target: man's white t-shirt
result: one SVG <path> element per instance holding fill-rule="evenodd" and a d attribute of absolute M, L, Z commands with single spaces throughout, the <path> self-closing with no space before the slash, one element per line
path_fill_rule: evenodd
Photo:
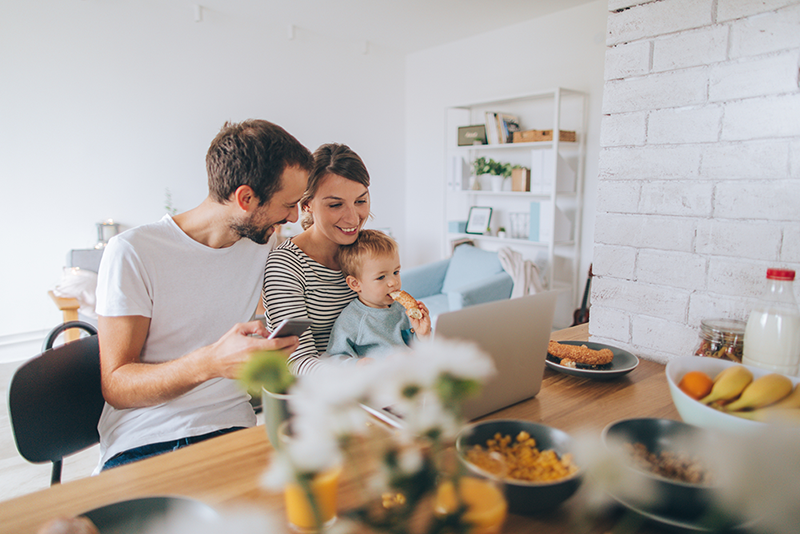
<path fill-rule="evenodd" d="M 175 223 L 168 214 L 159 221 L 131 229 L 111 239 L 105 249 L 98 274 L 97 295 L 97 314 L 108 317 L 136 315 L 150 318 L 150 328 L 139 359 L 146 364 L 172 360 L 219 340 L 234 324 L 249 321 L 257 308 L 266 259 L 274 244 L 258 245 L 248 239 L 241 239 L 228 248 L 212 249 L 190 238 Z M 152 407 L 117 410 L 106 403 L 99 422 L 101 466 L 114 455 L 139 446 L 190 437 L 236 426 L 248 427 L 255 425 L 256 419 L 248 397 L 234 380 L 217 378 L 201 384 L 185 394 L 167 402 Z"/>

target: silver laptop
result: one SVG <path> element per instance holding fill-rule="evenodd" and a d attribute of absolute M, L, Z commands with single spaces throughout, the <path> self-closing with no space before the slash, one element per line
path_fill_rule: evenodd
<path fill-rule="evenodd" d="M 492 357 L 496 370 L 495 375 L 484 384 L 479 395 L 467 401 L 463 408 L 463 416 L 469 421 L 535 396 L 539 391 L 541 386 L 557 297 L 557 291 L 548 291 L 514 299 L 490 302 L 440 314 L 435 320 L 433 335 L 435 339 L 445 338 L 472 341 Z M 380 409 L 362 405 L 369 413 L 388 424 L 397 427 L 403 427 L 402 418 L 391 411 L 391 407 Z"/>
<path fill-rule="evenodd" d="M 463 410 L 464 417 L 471 420 L 501 409 L 534 396 L 540 391 L 557 297 L 557 291 L 548 291 L 514 299 L 491 302 L 441 314 L 437 317 L 434 329 L 434 339 L 445 338 L 472 341 L 491 356 L 496 368 L 496 374 L 485 383 L 479 395 L 465 403 Z"/>

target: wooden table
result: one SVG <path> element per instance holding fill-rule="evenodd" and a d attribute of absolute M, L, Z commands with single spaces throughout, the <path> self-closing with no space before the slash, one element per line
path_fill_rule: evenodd
<path fill-rule="evenodd" d="M 177 495 L 195 498 L 215 507 L 249 503 L 282 515 L 282 495 L 268 492 L 259 488 L 259 478 L 267 466 L 271 451 L 263 427 L 256 427 L 223 436 L 173 452 L 110 470 L 97 476 L 74 481 L 0 503 L 0 533 L 35 534 L 40 525 L 52 517 L 63 515 L 77 515 L 100 506 L 123 500 L 146 496 Z M 596 381 L 565 375 L 546 369 L 542 389 L 536 397 L 492 414 L 486 418 L 519 418 L 540 422 L 570 432 L 584 430 L 599 433 L 609 422 L 630 417 L 652 417 L 680 419 L 671 401 L 662 365 L 644 359 L 632 373 L 610 381 Z M 548 515 L 532 518 L 510 515 L 504 528 L 504 533 L 529 532 L 566 533 L 575 531 L 568 521 L 573 511 L 568 504 Z M 557 340 L 588 339 L 588 325 L 582 325 L 553 333 L 552 338 Z M 613 513 L 592 527 L 591 532 L 606 532 L 616 519 Z M 341 491 L 343 507 L 347 507 L 348 484 Z"/>

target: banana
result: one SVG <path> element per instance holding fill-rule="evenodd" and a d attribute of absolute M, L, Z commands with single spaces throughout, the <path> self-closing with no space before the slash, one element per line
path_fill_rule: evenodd
<path fill-rule="evenodd" d="M 777 402 L 787 396 L 792 392 L 793 385 L 790 379 L 783 375 L 774 373 L 763 376 L 753 381 L 742 391 L 741 395 L 737 400 L 725 405 L 724 410 L 732 412 L 747 409 L 756 409 L 764 407 Z"/>
<path fill-rule="evenodd" d="M 771 408 L 776 408 L 789 409 L 800 408 L 800 386 L 795 386 L 793 391 L 788 395 L 776 403 L 769 407 Z"/>
<path fill-rule="evenodd" d="M 725 369 L 715 377 L 711 392 L 707 396 L 699 401 L 705 404 L 709 404 L 715 401 L 722 400 L 724 401 L 731 400 L 739 396 L 742 392 L 753 380 L 753 375 L 748 369 L 740 365 L 735 365 Z"/>
<path fill-rule="evenodd" d="M 755 421 L 770 423 L 800 425 L 800 408 L 777 408 L 773 406 L 750 411 L 746 411 L 730 412 L 730 414 L 742 418 Z"/>

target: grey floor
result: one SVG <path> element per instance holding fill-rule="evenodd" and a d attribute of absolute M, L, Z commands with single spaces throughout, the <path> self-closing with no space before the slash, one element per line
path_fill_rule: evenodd
<path fill-rule="evenodd" d="M 51 468 L 50 464 L 33 464 L 28 462 L 20 456 L 16 449 L 9 419 L 7 405 L 8 387 L 14 372 L 22 362 L 0 363 L 0 396 L 3 400 L 3 408 L 0 412 L 0 500 L 7 500 L 22 495 L 34 492 L 49 487 Z M 99 457 L 98 445 L 65 459 L 61 478 L 65 482 L 79 478 L 90 476 L 96 465 Z"/>

